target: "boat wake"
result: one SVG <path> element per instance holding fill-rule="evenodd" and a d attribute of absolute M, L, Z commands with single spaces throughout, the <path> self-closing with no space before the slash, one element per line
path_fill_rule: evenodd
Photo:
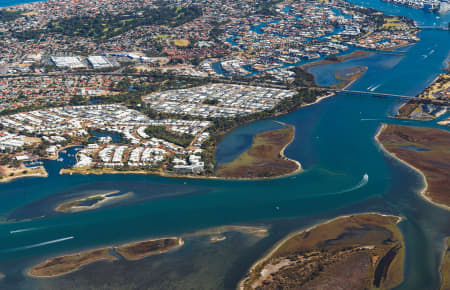
<path fill-rule="evenodd" d="M 425 54 L 421 56 L 425 59 L 432 55 L 435 51 L 433 48 L 428 54 Z"/>
<path fill-rule="evenodd" d="M 13 252 L 30 249 L 39 247 L 43 246 L 57 243 L 76 238 L 74 236 L 70 236 L 68 237 L 62 238 L 48 241 L 21 247 L 14 248 L 3 250 L 0 251 L 0 252 L 4 253 Z"/>
<path fill-rule="evenodd" d="M 11 235 L 19 233 L 33 231 L 41 229 L 42 228 L 36 227 L 31 227 L 33 228 L 28 228 L 13 230 L 9 232 Z"/>
<path fill-rule="evenodd" d="M 354 191 L 359 189 L 363 187 L 368 183 L 369 179 L 369 177 L 367 173 L 363 175 L 363 176 L 359 183 L 352 187 L 339 191 L 330 193 L 326 193 L 317 195 L 314 195 L 314 197 L 319 197 L 328 196 L 339 195 L 345 193 Z"/>
<path fill-rule="evenodd" d="M 364 174 L 364 175 L 361 180 L 358 184 L 348 189 L 343 190 L 335 193 L 333 194 L 340 194 L 353 191 L 363 187 L 368 183 L 369 179 L 369 178 L 368 174 Z"/>
<path fill-rule="evenodd" d="M 368 90 L 372 92 L 379 88 L 382 84 L 378 84 L 378 85 L 372 87 Z"/>

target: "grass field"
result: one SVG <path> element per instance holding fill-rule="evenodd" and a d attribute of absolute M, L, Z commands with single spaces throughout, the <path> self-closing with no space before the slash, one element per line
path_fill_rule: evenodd
<path fill-rule="evenodd" d="M 395 29 L 399 28 L 402 24 L 398 18 L 396 17 L 392 17 L 390 18 L 385 18 L 385 22 L 384 23 L 381 27 L 381 29 L 387 30 L 391 29 Z"/>
<path fill-rule="evenodd" d="M 184 39 L 180 39 L 178 40 L 174 40 L 172 41 L 175 46 L 180 47 L 186 47 L 190 44 L 189 40 Z"/>

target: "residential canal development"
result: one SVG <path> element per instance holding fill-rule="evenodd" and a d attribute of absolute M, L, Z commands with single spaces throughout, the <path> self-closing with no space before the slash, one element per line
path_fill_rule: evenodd
<path fill-rule="evenodd" d="M 449 111 L 450 16 L 445 2 L 395 2 L 376 0 L 290 1 L 255 1 L 51 0 L 35 2 L 8 0 L 0 10 L 0 289 L 267 289 L 280 288 L 311 289 L 334 288 L 371 289 L 446 289 L 450 278 L 448 255 L 450 233 L 449 188 Z"/>

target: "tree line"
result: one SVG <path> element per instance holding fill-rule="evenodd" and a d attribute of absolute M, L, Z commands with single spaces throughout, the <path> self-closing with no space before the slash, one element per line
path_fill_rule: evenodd
<path fill-rule="evenodd" d="M 21 40 L 36 39 L 40 38 L 42 34 L 57 33 L 72 36 L 88 37 L 98 40 L 104 40 L 122 34 L 139 26 L 152 25 L 166 25 L 172 27 L 178 26 L 193 20 L 202 15 L 201 9 L 196 6 L 179 7 L 173 6 L 164 6 L 157 8 L 146 8 L 128 13 L 115 15 L 110 13 L 100 14 L 94 17 L 82 16 L 75 16 L 70 18 L 53 21 L 47 24 L 46 28 L 42 30 L 31 30 L 20 32 L 13 32 L 13 36 Z"/>

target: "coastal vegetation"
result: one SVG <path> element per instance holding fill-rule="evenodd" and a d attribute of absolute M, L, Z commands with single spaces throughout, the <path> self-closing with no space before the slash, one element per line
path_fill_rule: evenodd
<path fill-rule="evenodd" d="M 302 68 L 307 71 L 308 69 L 312 67 L 330 64 L 335 63 L 341 63 L 348 60 L 353 59 L 364 57 L 369 55 L 373 53 L 372 52 L 360 50 L 356 50 L 353 52 L 348 54 L 340 55 L 334 55 L 326 57 L 325 59 L 307 63 L 300 66 Z"/>
<path fill-rule="evenodd" d="M 357 214 L 359 215 L 341 217 L 319 225 L 307 230 L 290 235 L 277 246 L 265 257 L 253 266 L 246 277 L 240 283 L 241 289 L 368 289 L 373 288 L 390 289 L 400 284 L 403 278 L 404 245 L 402 236 L 396 224 L 400 219 L 396 217 L 374 214 Z"/>
<path fill-rule="evenodd" d="M 208 129 L 210 133 L 210 138 L 203 143 L 202 147 L 204 150 L 202 153 L 202 159 L 205 163 L 205 174 L 209 175 L 213 175 L 216 162 L 215 159 L 215 150 L 223 135 L 235 128 L 254 121 L 266 119 L 295 111 L 303 105 L 313 103 L 320 97 L 322 97 L 329 93 L 326 89 L 300 89 L 296 95 L 283 101 L 273 108 L 269 110 L 241 116 L 237 116 L 233 118 L 216 118 L 212 120 L 213 126 Z"/>
<path fill-rule="evenodd" d="M 353 82 L 359 78 L 366 72 L 367 68 L 368 67 L 362 66 L 357 66 L 349 68 L 348 68 L 341 70 L 335 72 L 334 75 L 335 79 L 339 82 L 331 86 L 338 88 L 339 90 L 348 86 Z"/>
<path fill-rule="evenodd" d="M 216 176 L 228 178 L 264 178 L 280 176 L 292 173 L 301 169 L 299 163 L 291 160 L 284 157 L 283 152 L 285 147 L 294 139 L 295 129 L 293 125 L 287 125 L 283 128 L 257 134 L 253 137 L 253 141 L 251 147 L 232 161 L 227 163 L 219 164 L 216 170 Z"/>
<path fill-rule="evenodd" d="M 300 66 L 294 68 L 293 70 L 295 73 L 295 78 L 293 82 L 288 86 L 303 87 L 318 86 L 315 80 L 315 76 L 308 70 L 313 67 L 331 64 L 336 63 L 341 63 L 347 60 L 358 58 L 370 55 L 372 52 L 357 50 L 351 53 L 343 55 L 335 55 L 329 56 L 325 59 L 307 63 Z M 349 84 L 363 75 L 367 68 L 362 66 L 359 66 L 352 68 L 347 72 L 353 72 L 347 76 L 340 76 L 346 71 L 335 71 L 335 77 L 339 82 L 333 87 L 342 88 Z"/>
<path fill-rule="evenodd" d="M 182 238 L 162 238 L 139 242 L 126 244 L 116 247 L 109 247 L 91 250 L 79 253 L 52 258 L 31 268 L 28 272 L 29 275 L 35 277 L 53 277 L 63 275 L 77 270 L 84 266 L 100 261 L 115 261 L 124 258 L 127 260 L 137 260 L 147 257 L 151 255 L 160 254 L 184 245 Z"/>
<path fill-rule="evenodd" d="M 387 151 L 421 171 L 425 176 L 427 183 L 427 188 L 425 189 L 424 196 L 439 204 L 446 206 L 450 206 L 450 193 L 448 189 L 450 185 L 450 172 L 448 168 L 450 165 L 450 132 L 443 130 L 420 127 L 393 125 L 383 125 L 379 134 L 378 139 Z"/>
<path fill-rule="evenodd" d="M 35 277 L 51 277 L 58 276 L 72 272 L 81 268 L 81 267 L 95 262 L 104 260 L 111 261 L 117 260 L 117 258 L 109 253 L 111 248 L 103 248 L 70 255 L 63 256 L 50 259 L 42 263 L 31 268 L 28 272 L 29 275 Z"/>
<path fill-rule="evenodd" d="M 115 191 L 107 193 L 91 195 L 87 197 L 62 203 L 58 205 L 55 209 L 55 211 L 60 212 L 75 212 L 84 211 L 97 208 L 103 203 L 109 200 L 114 199 L 126 197 L 126 194 L 119 194 L 118 195 L 119 191 Z"/>
<path fill-rule="evenodd" d="M 17 164 L 13 164 L 19 161 L 15 160 L 12 164 L 0 165 L 0 183 L 10 181 L 18 178 L 27 177 L 47 177 L 48 173 L 43 166 L 38 166 L 30 168 L 25 167 L 22 163 Z"/>
<path fill-rule="evenodd" d="M 163 239 L 158 239 L 127 244 L 125 245 L 114 248 L 116 252 L 126 259 L 129 260 L 138 260 L 147 257 L 151 255 L 163 253 L 176 248 L 180 247 L 185 242 L 180 238 L 161 238 Z"/>
<path fill-rule="evenodd" d="M 316 85 L 315 80 L 315 78 L 313 74 L 308 72 L 307 69 L 301 66 L 297 66 L 293 70 L 295 74 L 295 78 L 293 82 L 293 85 L 300 87 L 305 86 L 314 86 Z"/>
<path fill-rule="evenodd" d="M 186 148 L 190 145 L 194 138 L 194 136 L 189 134 L 183 133 L 178 134 L 169 131 L 163 126 L 149 126 L 145 131 L 147 135 L 157 138 L 165 140 L 175 144 Z"/>

